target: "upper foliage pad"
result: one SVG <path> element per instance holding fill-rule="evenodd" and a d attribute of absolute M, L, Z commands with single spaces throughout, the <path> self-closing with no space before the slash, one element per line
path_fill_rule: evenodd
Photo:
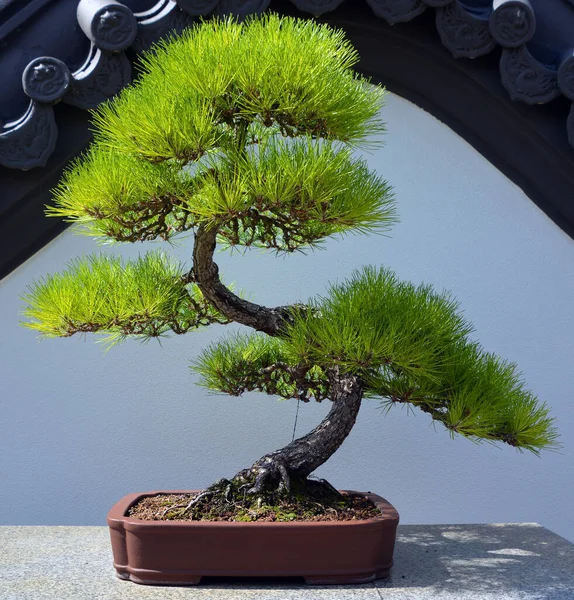
<path fill-rule="evenodd" d="M 316 244 L 329 235 L 348 232 L 384 231 L 394 220 L 393 198 L 388 184 L 369 170 L 364 160 L 353 158 L 349 150 L 327 141 L 318 142 L 309 138 L 290 140 L 271 135 L 254 147 L 230 156 L 205 158 L 192 173 L 171 162 L 153 164 L 97 144 L 93 145 L 85 156 L 73 163 L 56 190 L 56 204 L 47 210 L 49 215 L 64 217 L 78 226 L 81 232 L 122 241 L 142 241 L 160 238 L 167 240 L 204 222 L 218 226 L 220 240 L 230 245 L 255 246 L 283 251 L 291 251 Z"/>
<path fill-rule="evenodd" d="M 269 15 L 242 23 L 212 20 L 185 31 L 181 36 L 163 41 L 145 56 L 139 80 L 95 111 L 95 145 L 68 169 L 55 194 L 55 204 L 47 214 L 63 217 L 81 226 L 83 232 L 122 241 L 144 241 L 159 238 L 166 239 L 206 221 L 220 228 L 220 240 L 230 245 L 260 246 L 286 252 L 315 244 L 327 236 L 351 230 L 362 231 L 384 228 L 393 220 L 390 187 L 368 168 L 364 161 L 351 158 L 350 148 L 366 142 L 366 137 L 384 129 L 379 117 L 384 91 L 368 84 L 351 69 L 358 56 L 341 31 L 309 21 Z"/>
<path fill-rule="evenodd" d="M 159 238 L 168 240 L 175 234 L 188 230 L 197 224 L 186 204 L 198 189 L 198 183 L 189 173 L 173 162 L 151 163 L 98 144 L 92 144 L 86 154 L 75 160 L 67 170 L 54 192 L 55 205 L 47 209 L 48 216 L 62 217 L 75 224 L 80 233 L 122 241 L 144 241 Z"/>
<path fill-rule="evenodd" d="M 278 127 L 286 136 L 309 135 L 334 139 L 354 144 L 363 143 L 368 135 L 384 128 L 377 115 L 383 98 L 382 90 L 369 87 L 363 79 L 350 69 L 359 57 L 342 32 L 310 20 L 304 21 L 270 14 L 244 23 L 211 20 L 184 32 L 181 37 L 160 42 L 144 58 L 142 75 L 136 84 L 122 91 L 117 98 L 101 106 L 96 112 L 96 136 L 102 143 L 118 150 L 154 161 L 176 159 L 184 163 L 195 160 L 211 149 L 227 147 L 231 133 L 238 121 Z"/>
<path fill-rule="evenodd" d="M 318 143 L 308 138 L 289 140 L 274 136 L 264 141 L 257 147 L 230 157 L 205 173 L 201 189 L 187 202 L 187 208 L 195 220 L 212 221 L 218 225 L 219 239 L 230 245 L 254 246 L 282 251 L 291 251 L 314 245 L 330 235 L 350 231 L 359 232 L 382 231 L 395 221 L 392 193 L 387 183 L 368 169 L 365 161 L 353 158 L 349 150 L 328 142 Z"/>

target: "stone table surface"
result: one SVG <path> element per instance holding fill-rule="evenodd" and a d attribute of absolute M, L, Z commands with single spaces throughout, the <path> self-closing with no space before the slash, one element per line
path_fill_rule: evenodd
<path fill-rule="evenodd" d="M 574 600 L 574 545 L 537 524 L 466 525 L 400 525 L 391 579 L 361 585 L 310 587 L 296 580 L 221 579 L 205 578 L 199 587 L 150 587 L 119 580 L 114 575 L 107 527 L 59 526 L 0 526 L 0 600 L 245 600 L 258 599 L 297 600 Z"/>

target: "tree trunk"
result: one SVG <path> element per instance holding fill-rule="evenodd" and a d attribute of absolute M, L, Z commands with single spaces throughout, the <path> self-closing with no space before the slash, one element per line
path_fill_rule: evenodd
<path fill-rule="evenodd" d="M 290 493 L 293 481 L 304 482 L 311 473 L 328 460 L 331 455 L 339 448 L 354 426 L 363 396 L 363 384 L 357 376 L 339 373 L 337 368 L 330 373 L 330 396 L 333 404 L 328 414 L 318 426 L 306 435 L 292 442 L 283 448 L 261 457 L 250 469 L 242 471 L 236 475 L 235 480 L 254 481 L 248 493 L 259 493 L 267 490 L 274 491 L 278 489 Z"/>
<path fill-rule="evenodd" d="M 193 279 L 203 294 L 219 312 L 229 319 L 273 336 L 277 335 L 281 329 L 285 320 L 289 318 L 290 307 L 268 308 L 245 300 L 237 296 L 222 283 L 219 277 L 219 268 L 213 260 L 213 255 L 216 247 L 217 229 L 215 225 L 210 227 L 203 224 L 196 231 L 193 255 Z"/>
<path fill-rule="evenodd" d="M 358 376 L 342 373 L 337 367 L 329 370 L 329 397 L 332 401 L 332 407 L 325 419 L 308 434 L 292 442 L 283 448 L 262 457 L 249 468 L 241 471 L 231 480 L 224 479 L 203 491 L 187 508 L 205 498 L 223 497 L 227 502 L 235 490 L 241 490 L 245 494 L 271 497 L 291 493 L 294 487 L 309 494 L 314 490 L 323 493 L 327 487 L 332 493 L 336 491 L 326 482 L 319 483 L 307 479 L 310 474 L 325 462 L 339 448 L 354 426 L 363 396 L 363 384 Z M 287 321 L 292 319 L 294 310 L 308 310 L 308 307 L 292 306 L 269 308 L 243 300 L 228 289 L 220 280 L 218 266 L 213 260 L 217 236 L 217 226 L 202 224 L 196 232 L 193 255 L 193 268 L 187 279 L 195 282 L 207 300 L 228 319 L 248 326 L 272 336 L 278 336 Z"/>

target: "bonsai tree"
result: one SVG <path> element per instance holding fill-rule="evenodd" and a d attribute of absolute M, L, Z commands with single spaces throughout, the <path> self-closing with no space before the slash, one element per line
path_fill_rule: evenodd
<path fill-rule="evenodd" d="M 26 296 L 28 325 L 45 336 L 69 336 L 79 333 L 103 333 L 112 344 L 132 335 L 146 340 L 172 332 L 180 335 L 214 323 L 240 323 L 255 331 L 231 335 L 204 350 L 194 367 L 208 388 L 235 396 L 254 390 L 288 399 L 331 401 L 331 410 L 313 431 L 205 490 L 184 509 L 203 499 L 215 503 L 219 497 L 272 502 L 291 494 L 316 494 L 331 489 L 329 483 L 308 477 L 338 449 L 352 429 L 364 397 L 379 398 L 384 405 L 410 404 L 444 425 L 448 432 L 537 452 L 555 444 L 556 435 L 547 407 L 526 390 L 514 365 L 484 351 L 469 335 L 472 329 L 449 294 L 437 294 L 430 286 L 405 283 L 384 267 L 365 267 L 330 288 L 324 296 L 291 306 L 266 307 L 244 299 L 222 281 L 214 257 L 216 246 L 266 249 L 279 253 L 316 248 L 328 237 L 385 230 L 395 219 L 391 187 L 352 153 L 385 128 L 379 117 L 385 90 L 371 85 L 351 69 L 359 57 L 342 33 L 315 22 L 271 15 L 241 23 L 230 20 L 207 21 L 157 46 L 143 58 L 139 80 L 94 113 L 95 142 L 70 168 L 55 192 L 55 203 L 47 213 L 70 221 L 86 234 L 119 242 L 167 240 L 186 232 L 193 232 L 192 261 L 187 267 L 157 251 L 128 262 L 98 254 L 73 260 L 67 270 L 34 283 Z"/>

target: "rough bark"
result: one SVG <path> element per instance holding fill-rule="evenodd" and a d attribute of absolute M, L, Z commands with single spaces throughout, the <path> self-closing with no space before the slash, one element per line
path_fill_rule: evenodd
<path fill-rule="evenodd" d="M 217 227 L 203 224 L 196 231 L 193 255 L 193 279 L 203 294 L 215 307 L 218 311 L 231 320 L 253 328 L 273 336 L 278 334 L 286 320 L 290 318 L 290 307 L 284 307 L 268 308 L 245 300 L 237 296 L 222 283 L 219 277 L 219 268 L 212 258 L 216 247 Z"/>
<path fill-rule="evenodd" d="M 339 373 L 338 369 L 333 369 L 330 374 L 330 397 L 332 401 L 332 408 L 320 424 L 308 434 L 292 442 L 283 448 L 261 457 L 251 468 L 238 473 L 234 479 L 253 483 L 248 491 L 250 493 L 263 493 L 266 489 L 272 491 L 279 489 L 289 493 L 293 482 L 303 483 L 311 473 L 325 462 L 339 448 L 354 426 L 363 396 L 363 384 L 357 376 Z"/>

